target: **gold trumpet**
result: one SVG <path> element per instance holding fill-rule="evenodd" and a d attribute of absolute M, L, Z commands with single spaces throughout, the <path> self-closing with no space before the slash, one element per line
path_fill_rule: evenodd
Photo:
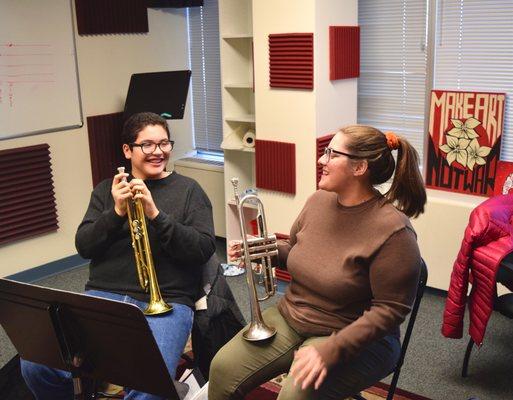
<path fill-rule="evenodd" d="M 150 299 L 148 306 L 143 312 L 146 315 L 156 315 L 165 313 L 172 310 L 172 306 L 168 304 L 163 300 L 158 283 L 152 256 L 143 206 L 140 199 L 127 199 L 127 211 L 129 227 L 130 231 L 140 286 L 147 292 L 149 291 Z M 118 173 L 124 173 L 125 167 L 118 167 Z M 126 182 L 126 177 L 122 179 Z"/>
<path fill-rule="evenodd" d="M 246 266 L 246 278 L 249 292 L 251 313 L 251 321 L 249 326 L 243 333 L 243 338 L 249 341 L 258 341 L 270 338 L 276 334 L 276 329 L 265 324 L 263 320 L 260 307 L 259 302 L 267 299 L 274 295 L 276 291 L 275 270 L 271 262 L 271 257 L 278 255 L 276 236 L 268 234 L 263 204 L 256 194 L 247 194 L 241 197 L 238 192 L 238 178 L 232 178 L 231 182 L 234 188 L 236 205 L 238 210 L 240 228 L 242 239 L 242 257 Z M 253 238 L 248 238 L 246 227 L 247 227 L 244 210 L 244 205 L 249 202 L 257 205 L 257 214 L 258 236 Z M 260 271 L 263 275 L 263 283 L 265 291 L 265 296 L 261 298 L 258 297 L 253 274 L 252 261 L 258 260 L 261 265 Z"/>

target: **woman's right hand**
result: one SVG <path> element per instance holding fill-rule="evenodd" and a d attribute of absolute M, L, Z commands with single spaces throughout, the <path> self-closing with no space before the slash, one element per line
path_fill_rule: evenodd
<path fill-rule="evenodd" d="M 127 200 L 132 197 L 130 186 L 126 179 L 129 175 L 126 173 L 120 173 L 114 176 L 111 189 L 111 193 L 114 200 L 114 205 L 115 211 L 118 215 L 122 217 L 127 214 Z"/>
<path fill-rule="evenodd" d="M 242 241 L 240 240 L 233 240 L 229 241 L 228 246 L 227 253 L 229 261 L 235 261 L 239 260 L 242 256 Z M 242 267 L 242 262 L 241 265 Z"/>

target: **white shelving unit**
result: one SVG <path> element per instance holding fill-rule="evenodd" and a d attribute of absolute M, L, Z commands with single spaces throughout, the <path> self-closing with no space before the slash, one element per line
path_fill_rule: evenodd
<path fill-rule="evenodd" d="M 226 211 L 226 237 L 228 241 L 241 238 L 237 209 L 234 202 L 234 191 L 230 180 L 234 177 L 239 177 L 239 192 L 255 187 L 254 160 L 254 147 L 249 147 L 244 144 L 243 138 L 247 131 L 256 132 L 256 127 L 253 79 L 253 40 L 252 17 L 252 0 L 219 0 L 219 21 L 222 95 L 223 115 L 223 141 L 221 146 L 224 150 L 225 159 L 224 166 L 224 171 Z M 246 220 L 249 221 L 255 217 L 255 210 L 248 206 L 245 210 Z M 249 233 L 252 227 L 248 226 Z"/>

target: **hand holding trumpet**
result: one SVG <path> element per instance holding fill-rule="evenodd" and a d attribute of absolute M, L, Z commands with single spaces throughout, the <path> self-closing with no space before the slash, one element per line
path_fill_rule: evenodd
<path fill-rule="evenodd" d="M 111 193 L 114 200 L 114 204 L 115 212 L 120 216 L 125 216 L 127 213 L 127 200 L 130 199 L 134 200 L 141 199 L 145 215 L 152 221 L 158 215 L 159 211 L 154 202 L 150 192 L 143 180 L 134 178 L 129 183 L 127 180 L 128 174 L 124 172 L 120 172 L 114 176 L 111 189 Z"/>
<path fill-rule="evenodd" d="M 237 267 L 243 269 L 246 267 L 244 257 L 242 246 L 242 240 L 232 240 L 228 242 L 227 254 L 228 256 L 228 261 L 233 262 L 238 262 Z M 257 274 L 261 274 L 262 264 L 260 263 L 252 263 L 252 268 Z M 247 235 L 247 239 L 255 238 L 255 236 L 251 235 Z"/>

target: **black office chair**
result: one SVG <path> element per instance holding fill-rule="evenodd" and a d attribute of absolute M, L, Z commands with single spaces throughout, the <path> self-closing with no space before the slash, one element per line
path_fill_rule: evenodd
<path fill-rule="evenodd" d="M 416 297 L 414 302 L 409 321 L 408 322 L 404 338 L 402 342 L 400 357 L 396 366 L 393 372 L 393 377 L 388 390 L 387 400 L 392 400 L 394 396 L 402 367 L 411 336 L 418 311 L 427 281 L 428 275 L 427 267 L 423 259 L 421 262 L 421 270 Z M 359 394 L 353 395 L 353 399 L 358 400 L 364 400 L 366 399 Z"/>
<path fill-rule="evenodd" d="M 493 311 L 497 311 L 508 318 L 513 319 L 513 293 L 510 293 L 495 297 Z M 500 283 L 513 282 L 513 270 L 509 264 L 506 268 L 504 265 L 500 267 L 496 277 L 496 282 Z M 471 353 L 475 342 L 470 337 L 467 347 L 464 358 L 461 374 L 464 378 L 468 376 L 468 366 Z M 503 261 L 507 263 L 507 260 Z"/>

